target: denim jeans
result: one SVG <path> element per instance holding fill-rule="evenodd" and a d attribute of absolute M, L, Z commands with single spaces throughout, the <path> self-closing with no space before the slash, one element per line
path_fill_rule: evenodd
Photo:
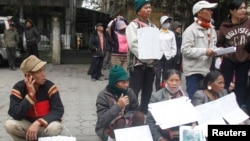
<path fill-rule="evenodd" d="M 204 76 L 200 74 L 194 74 L 190 76 L 187 76 L 186 79 L 186 86 L 187 92 L 189 96 L 189 97 L 191 100 L 194 94 L 198 89 L 199 82 L 203 79 L 204 79 Z"/>

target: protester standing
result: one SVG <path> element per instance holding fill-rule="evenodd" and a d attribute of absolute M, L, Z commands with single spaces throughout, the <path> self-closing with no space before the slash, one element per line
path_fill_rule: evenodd
<path fill-rule="evenodd" d="M 127 72 L 127 59 L 128 45 L 126 35 L 126 28 L 128 24 L 127 20 L 123 17 L 122 16 L 118 16 L 110 22 L 109 29 L 109 33 L 111 40 L 111 45 L 112 51 L 111 62 L 112 66 L 117 65 L 121 65 Z"/>
<path fill-rule="evenodd" d="M 128 69 L 130 77 L 130 88 L 132 88 L 138 98 L 139 95 L 140 90 L 141 92 L 140 110 L 145 114 L 147 114 L 148 110 L 148 105 L 151 95 L 153 88 L 154 75 L 154 70 L 153 68 L 154 64 L 154 60 L 152 59 L 144 60 L 140 60 L 138 57 L 138 37 L 137 32 L 139 28 L 150 27 L 157 27 L 152 23 L 150 22 L 149 18 L 151 14 L 152 10 L 151 5 L 149 0 L 135 0 L 134 2 L 135 6 L 135 10 L 137 15 L 137 18 L 131 21 L 127 27 L 126 30 L 126 35 L 128 43 L 129 48 L 128 55 Z"/>
<path fill-rule="evenodd" d="M 182 24 L 180 22 L 176 21 L 174 21 L 171 25 L 171 30 L 174 32 L 176 41 L 177 51 L 176 55 L 174 61 L 175 59 L 175 65 L 176 65 L 175 69 L 181 71 L 182 73 L 182 56 L 181 52 L 182 36 Z"/>
<path fill-rule="evenodd" d="M 88 71 L 88 74 L 91 75 L 91 79 L 94 81 L 98 80 L 102 80 L 101 76 L 102 76 L 101 70 L 102 71 L 103 64 L 105 53 L 105 52 L 109 47 L 109 46 L 106 34 L 104 30 L 104 25 L 101 23 L 97 23 L 95 27 L 95 31 L 91 34 L 89 42 L 89 49 L 91 50 L 92 54 L 92 61 L 90 67 Z"/>
<path fill-rule="evenodd" d="M 4 41 L 6 48 L 7 55 L 8 61 L 9 66 L 11 70 L 16 70 L 15 66 L 16 52 L 16 48 L 19 42 L 19 36 L 15 28 L 15 25 L 12 21 L 9 25 L 9 29 L 6 29 L 4 32 Z"/>
<path fill-rule="evenodd" d="M 244 0 L 233 0 L 229 5 L 229 12 L 230 16 L 220 27 L 218 34 L 218 39 L 217 46 L 226 48 L 229 47 L 236 47 L 236 53 L 227 54 L 223 56 L 222 63 L 220 67 L 221 71 L 224 76 L 225 80 L 225 89 L 229 90 L 230 84 L 233 80 L 234 75 L 235 73 L 235 88 L 234 90 L 239 106 L 245 110 L 246 108 L 246 100 L 249 95 L 246 90 L 247 88 L 247 82 L 249 67 L 249 54 L 246 50 L 246 46 L 250 43 L 250 20 L 247 16 L 246 4 Z"/>
<path fill-rule="evenodd" d="M 167 16 L 162 16 L 160 19 L 161 26 L 160 29 L 160 37 L 159 35 L 160 41 L 160 50 L 162 51 L 163 55 L 161 59 L 156 61 L 155 68 L 155 88 L 157 92 L 160 88 L 161 90 L 161 85 L 160 85 L 163 81 L 163 79 L 162 78 L 164 73 L 169 69 L 174 69 L 176 66 L 174 58 L 176 54 L 177 50 L 175 35 L 170 29 L 169 31 L 171 21 L 173 19 Z"/>
<path fill-rule="evenodd" d="M 213 25 L 211 24 L 212 16 L 212 9 L 216 7 L 217 7 L 218 3 L 210 3 L 206 1 L 200 1 L 196 3 L 195 3 L 192 11 L 195 18 L 194 19 L 195 21 L 188 28 L 187 27 L 183 33 L 183 39 L 182 43 L 181 50 L 183 57 L 183 73 L 186 78 L 186 84 L 187 92 L 190 98 L 192 98 L 198 87 L 199 81 L 202 80 L 207 73 L 210 72 L 210 68 L 212 63 L 212 60 L 215 55 L 214 49 L 216 49 L 216 45 L 217 37 L 216 32 Z"/>
<path fill-rule="evenodd" d="M 38 50 L 38 43 L 40 42 L 41 38 L 40 34 L 36 27 L 34 26 L 33 22 L 29 19 L 25 21 L 25 33 L 26 43 L 28 56 L 30 55 L 34 55 L 38 57 L 39 57 Z"/>

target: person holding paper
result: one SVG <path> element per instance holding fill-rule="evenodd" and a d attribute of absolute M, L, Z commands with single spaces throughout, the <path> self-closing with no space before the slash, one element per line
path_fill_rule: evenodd
<path fill-rule="evenodd" d="M 232 81 L 235 73 L 235 89 L 234 91 L 236 95 L 237 101 L 240 107 L 245 110 L 246 108 L 246 100 L 249 94 L 246 90 L 248 81 L 249 61 L 249 54 L 246 49 L 247 44 L 250 42 L 250 20 L 247 15 L 247 11 L 246 2 L 243 0 L 232 0 L 228 8 L 230 13 L 228 14 L 230 15 L 226 21 L 222 23 L 218 32 L 218 39 L 217 46 L 226 48 L 231 47 L 236 47 L 236 51 L 237 52 L 223 55 L 223 58 L 221 66 L 221 71 L 224 76 L 225 80 L 225 87 L 228 91 Z"/>
<path fill-rule="evenodd" d="M 200 1 L 195 3 L 193 7 L 194 22 L 187 28 L 185 30 L 183 34 L 183 38 L 182 43 L 181 50 L 183 57 L 183 73 L 186 78 L 186 82 L 187 92 L 190 98 L 192 98 L 198 87 L 199 81 L 203 79 L 204 77 L 210 70 L 213 58 L 216 54 L 214 51 L 216 48 L 217 37 L 215 29 L 211 22 L 212 18 L 212 13 L 213 13 L 212 9 L 217 7 L 218 3 L 210 3 L 206 1 Z"/>
<path fill-rule="evenodd" d="M 160 88 L 161 90 L 161 84 L 163 80 L 162 79 L 162 75 L 169 69 L 174 69 L 176 66 L 174 58 L 177 52 L 177 49 L 175 35 L 171 30 L 169 30 L 172 18 L 171 18 L 167 16 L 162 16 L 160 19 L 161 26 L 160 29 L 160 48 L 163 53 L 163 55 L 161 59 L 156 61 L 155 78 L 155 88 L 157 92 Z"/>
<path fill-rule="evenodd" d="M 116 129 L 135 126 L 143 125 L 145 119 L 143 113 L 139 111 L 139 107 L 137 98 L 135 94 L 132 89 L 128 87 L 129 85 L 129 77 L 127 73 L 123 68 L 123 67 L 118 65 L 114 65 L 111 69 L 109 73 L 109 82 L 106 88 L 99 93 L 97 97 L 96 103 L 97 115 L 97 121 L 95 129 L 96 133 L 100 137 L 102 141 L 106 141 L 109 137 L 115 139 L 114 130 Z"/>
<path fill-rule="evenodd" d="M 195 93 L 193 97 L 191 103 L 195 106 L 209 102 L 215 100 L 228 94 L 228 93 L 224 87 L 225 86 L 224 79 L 223 75 L 218 71 L 216 70 L 209 72 L 201 82 L 200 82 L 198 90 Z"/>
<path fill-rule="evenodd" d="M 187 96 L 183 91 L 181 87 L 181 74 L 179 71 L 172 69 L 168 69 L 170 70 L 167 70 L 163 77 L 164 79 L 165 87 L 152 94 L 150 101 L 150 103 L 154 103 L 166 100 L 170 100 L 176 98 L 182 97 L 183 96 Z M 154 141 L 178 141 L 179 139 L 179 127 L 173 127 L 169 129 L 164 129 L 166 130 L 161 129 L 157 124 L 156 126 L 156 122 L 150 111 L 149 111 L 147 115 L 146 122 L 149 125 L 153 138 Z M 171 108 L 175 108 L 173 107 L 168 107 Z"/>
<path fill-rule="evenodd" d="M 126 35 L 129 48 L 128 55 L 128 70 L 130 77 L 130 86 L 128 87 L 132 88 L 135 93 L 137 97 L 139 97 L 139 93 L 141 90 L 140 111 L 147 115 L 148 109 L 148 105 L 153 89 L 154 76 L 155 76 L 154 70 L 153 65 L 154 67 L 154 59 L 146 59 L 146 60 L 138 58 L 138 30 L 139 28 L 152 27 L 157 27 L 152 23 L 150 22 L 149 18 L 151 14 L 152 10 L 150 2 L 150 0 L 135 0 L 134 2 L 135 6 L 135 10 L 137 15 L 137 18 L 131 21 L 127 27 L 126 30 Z"/>

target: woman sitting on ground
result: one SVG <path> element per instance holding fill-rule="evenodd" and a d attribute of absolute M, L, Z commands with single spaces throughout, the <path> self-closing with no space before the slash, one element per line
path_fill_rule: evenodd
<path fill-rule="evenodd" d="M 228 93 L 224 87 L 225 86 L 224 79 L 223 75 L 218 71 L 216 70 L 214 71 L 212 71 L 207 74 L 204 79 L 200 82 L 198 90 L 196 92 L 193 97 L 191 103 L 195 106 L 209 102 L 215 100 L 228 94 Z"/>
<path fill-rule="evenodd" d="M 109 82 L 106 88 L 100 92 L 98 96 L 96 101 L 97 117 L 97 121 L 96 125 L 95 130 L 98 135 L 103 141 L 110 140 L 110 138 L 114 140 L 115 138 L 114 130 L 116 129 L 135 126 L 143 125 L 145 120 L 143 113 L 139 111 L 139 106 L 137 98 L 135 94 L 131 88 L 129 88 L 129 77 L 127 73 L 122 66 L 115 65 L 111 69 L 109 73 Z"/>
<path fill-rule="evenodd" d="M 165 85 L 165 87 L 152 94 L 150 101 L 150 103 L 154 103 L 166 100 L 170 100 L 176 98 L 182 97 L 183 96 L 187 96 L 183 91 L 181 88 L 181 74 L 179 71 L 172 69 L 168 69 L 170 70 L 167 70 L 163 77 Z M 150 128 L 153 138 L 154 141 L 179 141 L 179 127 L 173 127 L 169 129 L 164 129 L 166 130 L 161 129 L 157 124 L 156 126 L 156 122 L 152 115 L 150 111 L 148 111 L 148 113 L 146 121 Z"/>

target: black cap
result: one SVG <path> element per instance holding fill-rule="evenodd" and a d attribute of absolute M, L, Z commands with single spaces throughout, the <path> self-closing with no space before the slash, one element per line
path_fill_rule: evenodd
<path fill-rule="evenodd" d="M 100 26 L 104 26 L 103 25 L 102 23 L 98 23 L 97 22 L 96 27 Z"/>

